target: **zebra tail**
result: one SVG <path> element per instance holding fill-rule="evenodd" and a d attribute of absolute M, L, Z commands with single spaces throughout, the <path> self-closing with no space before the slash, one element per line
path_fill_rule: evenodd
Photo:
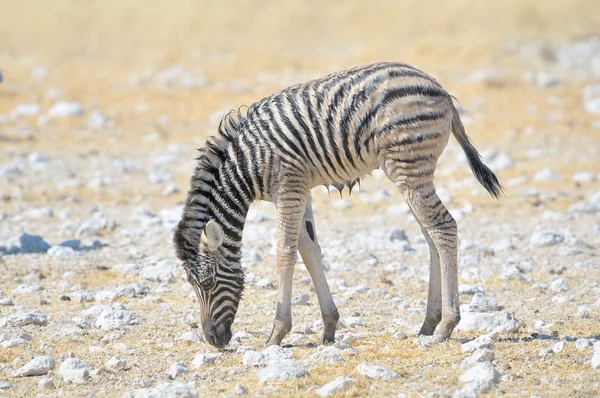
<path fill-rule="evenodd" d="M 472 171 L 477 179 L 492 196 L 497 199 L 504 194 L 503 189 L 494 173 L 482 162 L 480 154 L 471 142 L 466 133 L 463 125 L 460 119 L 457 109 L 453 106 L 453 111 L 452 128 L 453 134 L 461 146 L 465 153 Z"/>

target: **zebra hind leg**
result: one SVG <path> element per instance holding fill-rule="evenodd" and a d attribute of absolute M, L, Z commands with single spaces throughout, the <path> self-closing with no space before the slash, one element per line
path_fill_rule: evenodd
<path fill-rule="evenodd" d="M 418 161 L 398 158 L 397 154 L 407 152 L 401 148 L 392 148 L 381 155 L 381 165 L 383 170 L 399 189 L 410 207 L 415 218 L 419 223 L 430 250 L 431 266 L 429 293 L 426 318 L 419 333 L 428 335 L 435 334 L 445 339 L 449 338 L 460 319 L 458 288 L 457 257 L 457 224 L 438 197 L 433 184 L 433 173 L 435 169 L 437 157 L 423 158 Z"/>
<path fill-rule="evenodd" d="M 339 314 L 331 294 L 324 272 L 321 261 L 322 258 L 320 246 L 317 239 L 316 230 L 310 197 L 306 207 L 299 239 L 298 250 L 310 275 L 313 282 L 319 303 L 324 326 L 323 343 L 335 343 L 335 332 L 339 318 Z"/>

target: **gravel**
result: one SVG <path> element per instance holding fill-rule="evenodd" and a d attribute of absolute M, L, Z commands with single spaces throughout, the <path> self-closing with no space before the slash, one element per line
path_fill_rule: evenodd
<path fill-rule="evenodd" d="M 122 358 L 115 356 L 114 356 L 104 363 L 105 368 L 113 372 L 118 372 L 124 370 L 126 366 L 126 360 Z"/>
<path fill-rule="evenodd" d="M 352 385 L 355 381 L 355 379 L 348 377 L 340 377 L 330 382 L 315 390 L 316 394 L 322 397 L 330 396 L 347 391 Z"/>
<path fill-rule="evenodd" d="M 172 379 L 174 379 L 180 376 L 189 372 L 184 362 L 175 362 L 169 366 L 166 372 L 168 376 Z"/>
<path fill-rule="evenodd" d="M 62 362 L 58 370 L 58 374 L 62 377 L 64 381 L 68 383 L 79 384 L 83 383 L 90 377 L 88 365 L 80 359 L 76 358 L 69 358 Z"/>
<path fill-rule="evenodd" d="M 221 357 L 221 354 L 208 353 L 206 354 L 197 354 L 194 358 L 193 362 L 192 363 L 192 367 L 193 369 L 197 369 L 212 365 L 214 365 L 219 357 Z"/>
<path fill-rule="evenodd" d="M 388 379 L 399 378 L 400 376 L 395 372 L 382 366 L 366 362 L 362 363 L 356 367 L 356 370 L 360 375 L 365 376 L 371 379 Z"/>
<path fill-rule="evenodd" d="M 467 388 L 477 393 L 490 391 L 500 380 L 500 374 L 493 366 L 490 362 L 481 362 L 483 363 L 478 363 L 469 369 L 463 374 L 459 378 L 460 381 L 467 384 Z"/>
<path fill-rule="evenodd" d="M 125 394 L 124 398 L 199 398 L 195 388 L 187 384 L 177 382 L 173 383 L 169 382 L 164 382 L 153 388 L 147 388 L 139 389 L 132 393 Z"/>
<path fill-rule="evenodd" d="M 264 383 L 267 382 L 293 380 L 309 376 L 309 372 L 304 367 L 303 362 L 290 359 L 271 361 L 266 367 L 258 372 L 258 377 L 259 381 Z"/>
<path fill-rule="evenodd" d="M 532 235 L 530 239 L 530 246 L 535 247 L 544 247 L 553 246 L 561 243 L 565 240 L 564 236 L 558 233 L 551 231 L 540 231 L 542 232 L 537 232 Z"/>
<path fill-rule="evenodd" d="M 19 369 L 18 369 L 13 373 L 13 377 L 19 377 L 38 376 L 45 375 L 49 372 L 54 369 L 55 363 L 54 358 L 47 356 L 38 356 Z"/>

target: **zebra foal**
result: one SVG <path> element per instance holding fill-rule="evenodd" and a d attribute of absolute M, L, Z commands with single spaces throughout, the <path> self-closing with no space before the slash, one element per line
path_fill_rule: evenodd
<path fill-rule="evenodd" d="M 245 115 L 231 113 L 223 119 L 216 134 L 201 148 L 182 216 L 174 234 L 175 250 L 199 299 L 202 325 L 207 342 L 221 348 L 231 339 L 231 327 L 243 292 L 244 276 L 240 265 L 242 233 L 248 208 L 254 200 L 274 201 L 277 211 L 277 251 L 278 290 L 276 315 L 272 332 L 266 345 L 279 344 L 292 327 L 291 308 L 292 280 L 298 250 L 314 283 L 324 323 L 323 342 L 333 342 L 339 317 L 321 265 L 321 257 L 311 205 L 310 189 L 320 184 L 352 187 L 359 178 L 379 167 L 398 188 L 410 207 L 429 246 L 431 264 L 427 311 L 420 334 L 437 334 L 447 339 L 460 320 L 457 275 L 457 225 L 436 194 L 433 178 L 437 162 L 452 132 L 465 152 L 471 168 L 479 182 L 496 198 L 502 191 L 495 175 L 482 162 L 478 153 L 469 140 L 450 96 L 435 79 L 415 68 L 402 63 L 377 63 L 329 75 L 323 78 L 290 87 L 251 105 Z"/>

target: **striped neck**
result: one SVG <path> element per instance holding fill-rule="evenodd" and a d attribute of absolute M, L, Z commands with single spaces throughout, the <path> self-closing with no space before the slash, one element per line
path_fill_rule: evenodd
<path fill-rule="evenodd" d="M 241 258 L 242 236 L 246 218 L 249 208 L 254 199 L 254 193 L 248 189 L 244 177 L 239 175 L 234 158 L 228 157 L 221 164 L 214 181 L 215 181 L 210 194 L 207 199 L 206 214 L 206 219 L 204 224 L 210 220 L 215 220 L 221 227 L 225 235 L 224 241 L 221 247 L 225 259 L 230 263 L 240 263 Z"/>
<path fill-rule="evenodd" d="M 207 222 L 214 219 L 223 230 L 225 237 L 222 250 L 225 259 L 231 266 L 239 265 L 241 257 L 242 234 L 247 213 L 250 205 L 255 198 L 255 194 L 246 180 L 248 176 L 240 175 L 241 168 L 237 167 L 236 153 L 239 147 L 236 136 L 222 134 L 211 138 L 201 152 L 194 174 L 191 179 L 191 187 L 184 208 L 182 218 L 174 233 L 174 241 L 177 257 L 183 262 L 195 260 L 198 254 L 201 234 Z"/>

